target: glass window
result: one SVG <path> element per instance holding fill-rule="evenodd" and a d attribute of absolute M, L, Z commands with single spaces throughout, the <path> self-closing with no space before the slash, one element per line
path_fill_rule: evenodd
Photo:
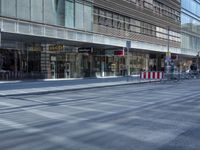
<path fill-rule="evenodd" d="M 67 27 L 74 28 L 74 2 L 72 1 L 66 1 L 65 4 L 65 26 Z"/>
<path fill-rule="evenodd" d="M 56 17 L 57 21 L 56 19 L 56 24 L 58 25 L 65 26 L 65 0 L 56 0 L 55 3 Z"/>
<path fill-rule="evenodd" d="M 99 24 L 99 16 L 98 15 L 94 15 L 94 24 Z"/>
<path fill-rule="evenodd" d="M 197 7 L 197 14 L 200 18 L 200 4 L 198 2 Z"/>
<path fill-rule="evenodd" d="M 30 0 L 18 0 L 17 3 L 17 17 L 23 19 L 30 20 Z"/>
<path fill-rule="evenodd" d="M 76 2 L 75 5 L 75 27 L 78 29 L 83 29 L 84 27 L 84 22 L 83 24 L 84 20 L 84 9 L 83 4 Z"/>
<path fill-rule="evenodd" d="M 198 31 L 197 27 L 198 25 L 198 21 L 196 19 L 192 19 L 192 31 L 197 33 Z"/>
<path fill-rule="evenodd" d="M 48 24 L 56 24 L 56 9 L 55 4 L 56 6 L 55 0 L 44 0 L 44 22 Z"/>
<path fill-rule="evenodd" d="M 195 14 L 196 12 L 196 5 L 197 5 L 195 1 L 193 0 L 191 0 L 189 4 L 190 4 L 190 11 Z"/>
<path fill-rule="evenodd" d="M 39 22 L 43 22 L 43 14 L 44 16 L 43 11 L 43 0 L 31 0 L 31 20 L 34 21 Z"/>
<path fill-rule="evenodd" d="M 1 10 L 2 16 L 15 17 L 16 17 L 16 0 L 1 0 Z"/>
<path fill-rule="evenodd" d="M 140 26 L 141 22 L 137 20 L 131 19 L 130 23 L 133 25 L 141 27 Z"/>
<path fill-rule="evenodd" d="M 92 7 L 88 5 L 84 5 L 84 29 L 88 31 L 92 31 L 93 18 L 92 14 L 93 10 L 92 12 Z"/>
<path fill-rule="evenodd" d="M 134 26 L 130 26 L 130 30 L 133 32 L 140 33 L 141 32 L 141 28 L 139 27 Z"/>

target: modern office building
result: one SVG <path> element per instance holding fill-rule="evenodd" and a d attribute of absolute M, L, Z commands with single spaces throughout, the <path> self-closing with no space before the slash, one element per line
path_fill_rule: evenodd
<path fill-rule="evenodd" d="M 113 76 L 119 76 L 124 75 L 126 68 L 132 74 L 137 73 L 142 70 L 164 70 L 166 53 L 171 55 L 175 62 L 182 53 L 188 55 L 187 50 L 181 50 L 181 21 L 180 17 L 181 9 L 181 5 L 179 0 L 91 0 L 0 0 L 0 19 L 1 37 L 0 60 L 0 69 L 1 79 L 41 78 L 69 78 L 90 77 Z M 130 43 L 130 52 L 128 53 L 126 48 L 128 40 Z"/>
<path fill-rule="evenodd" d="M 182 0 L 181 19 L 182 34 L 181 43 L 181 52 L 184 56 L 185 54 L 185 60 L 186 61 L 182 62 L 182 66 L 184 66 L 184 68 L 188 68 L 192 63 L 197 64 L 197 56 L 200 51 L 200 0 Z M 199 66 L 198 64 L 197 66 Z M 192 58 L 194 59 L 191 59 Z"/>

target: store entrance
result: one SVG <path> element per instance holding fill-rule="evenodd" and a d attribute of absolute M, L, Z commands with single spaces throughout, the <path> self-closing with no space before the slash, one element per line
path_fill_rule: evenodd
<path fill-rule="evenodd" d="M 66 60 L 66 56 L 64 55 L 51 55 L 51 78 L 55 79 L 56 78 L 70 78 L 71 71 L 70 62 Z"/>
<path fill-rule="evenodd" d="M 91 77 L 92 73 L 91 72 L 91 67 L 92 63 L 91 62 L 90 55 L 87 55 L 83 54 L 82 58 L 83 56 L 82 61 L 82 65 L 83 77 Z"/>

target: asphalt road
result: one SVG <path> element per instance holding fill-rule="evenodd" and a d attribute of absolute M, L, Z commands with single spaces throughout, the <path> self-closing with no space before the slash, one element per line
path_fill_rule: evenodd
<path fill-rule="evenodd" d="M 124 86 L 75 91 L 73 92 L 64 92 L 41 95 L 7 96 L 0 97 L 0 150 L 200 150 L 200 91 L 200 80 L 190 80 L 173 83 L 155 83 Z"/>

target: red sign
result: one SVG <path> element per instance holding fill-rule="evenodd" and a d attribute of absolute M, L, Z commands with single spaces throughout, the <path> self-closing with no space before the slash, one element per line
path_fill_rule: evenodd
<path fill-rule="evenodd" d="M 124 56 L 124 50 L 117 50 L 119 51 L 114 51 L 114 55 L 119 56 Z"/>

